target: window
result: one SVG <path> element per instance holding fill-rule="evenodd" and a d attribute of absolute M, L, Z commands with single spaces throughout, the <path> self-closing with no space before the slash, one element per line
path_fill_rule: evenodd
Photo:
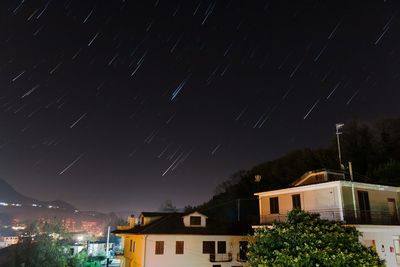
<path fill-rule="evenodd" d="M 133 241 L 133 248 L 132 252 L 135 252 L 136 248 L 136 241 Z"/>
<path fill-rule="evenodd" d="M 134 241 L 130 240 L 130 247 L 129 251 L 132 252 L 132 242 Z"/>
<path fill-rule="evenodd" d="M 221 265 L 219 264 L 215 265 L 215 264 L 211 266 L 216 267 L 221 267 Z"/>
<path fill-rule="evenodd" d="M 176 241 L 176 254 L 184 254 L 184 241 Z"/>
<path fill-rule="evenodd" d="M 201 225 L 201 217 L 199 216 L 190 216 L 190 225 L 197 226 Z"/>
<path fill-rule="evenodd" d="M 269 199 L 270 201 L 270 213 L 273 214 L 279 214 L 279 204 L 278 197 L 273 197 Z"/>
<path fill-rule="evenodd" d="M 215 254 L 215 242 L 213 241 L 203 241 L 203 254 Z"/>
<path fill-rule="evenodd" d="M 224 241 L 218 241 L 217 244 L 217 249 L 219 250 L 217 250 L 219 254 L 225 254 L 226 252 L 226 242 Z"/>
<path fill-rule="evenodd" d="M 155 254 L 158 255 L 163 255 L 164 253 L 164 241 L 156 241 L 155 244 Z"/>
<path fill-rule="evenodd" d="M 301 210 L 301 203 L 300 194 L 294 194 L 296 195 L 292 195 L 292 205 L 293 209 Z"/>

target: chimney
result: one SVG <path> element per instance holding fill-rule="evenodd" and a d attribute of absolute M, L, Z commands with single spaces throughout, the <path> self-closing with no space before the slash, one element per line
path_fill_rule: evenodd
<path fill-rule="evenodd" d="M 133 228 L 135 225 L 136 219 L 135 221 L 135 217 L 133 214 L 129 216 L 128 219 L 128 224 L 130 228 Z"/>

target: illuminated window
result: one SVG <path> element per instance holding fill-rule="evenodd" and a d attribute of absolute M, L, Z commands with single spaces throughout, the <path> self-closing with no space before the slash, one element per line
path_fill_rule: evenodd
<path fill-rule="evenodd" d="M 130 247 L 129 251 L 132 252 L 132 245 L 133 241 L 131 239 L 130 242 Z"/>
<path fill-rule="evenodd" d="M 184 241 L 176 241 L 176 254 L 184 254 Z"/>
<path fill-rule="evenodd" d="M 137 251 L 136 250 L 136 241 L 134 241 L 133 244 L 133 252 Z"/>
<path fill-rule="evenodd" d="M 201 225 L 201 217 L 199 216 L 190 216 L 190 225 L 194 226 L 198 226 Z"/>
<path fill-rule="evenodd" d="M 158 255 L 163 255 L 164 253 L 164 241 L 156 241 L 155 244 L 155 254 Z"/>
<path fill-rule="evenodd" d="M 278 197 L 273 197 L 269 199 L 270 201 L 270 213 L 273 214 L 279 214 L 279 202 Z"/>

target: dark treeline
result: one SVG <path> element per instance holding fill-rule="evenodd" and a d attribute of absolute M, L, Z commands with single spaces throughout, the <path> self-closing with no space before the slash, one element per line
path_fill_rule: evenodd
<path fill-rule="evenodd" d="M 244 217 L 246 213 L 257 214 L 258 210 L 255 199 L 254 193 L 269 190 L 287 187 L 296 179 L 308 171 L 325 168 L 335 170 L 339 170 L 338 152 L 336 137 L 333 133 L 331 142 L 326 148 L 312 149 L 306 148 L 292 151 L 281 157 L 258 165 L 249 170 L 241 170 L 235 173 L 228 179 L 216 188 L 215 194 L 211 200 L 195 208 L 210 214 L 221 215 L 222 210 L 228 212 L 229 218 Z M 345 166 L 351 160 L 356 181 L 400 186 L 400 118 L 395 119 L 386 119 L 370 122 L 350 121 L 341 130 L 340 140 L 342 153 L 342 161 Z M 255 175 L 261 175 L 261 180 L 256 182 Z M 187 207 L 188 211 L 194 207 Z"/>

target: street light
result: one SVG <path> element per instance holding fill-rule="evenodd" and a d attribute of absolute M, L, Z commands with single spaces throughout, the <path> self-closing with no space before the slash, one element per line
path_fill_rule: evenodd
<path fill-rule="evenodd" d="M 340 144 L 340 140 L 339 135 L 343 133 L 339 131 L 344 125 L 343 123 L 337 123 L 336 126 L 336 134 L 337 138 L 338 152 L 340 168 L 342 170 L 344 170 L 344 165 L 342 164 L 341 149 Z"/>

